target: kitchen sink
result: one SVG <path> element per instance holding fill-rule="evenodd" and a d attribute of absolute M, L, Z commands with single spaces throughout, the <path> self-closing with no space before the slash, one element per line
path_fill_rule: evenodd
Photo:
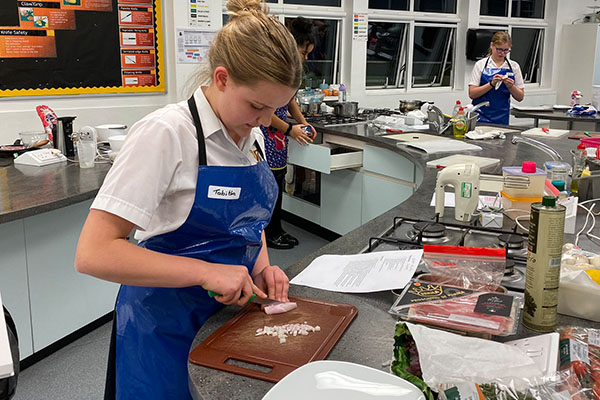
<path fill-rule="evenodd" d="M 413 142 L 431 140 L 438 140 L 449 139 L 443 136 L 423 133 L 419 132 L 407 132 L 405 133 L 401 133 L 388 135 L 384 135 L 383 137 L 394 140 L 404 142 Z"/>

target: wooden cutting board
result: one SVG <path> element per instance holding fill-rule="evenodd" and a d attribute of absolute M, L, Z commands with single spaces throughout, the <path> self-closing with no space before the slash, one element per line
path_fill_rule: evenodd
<path fill-rule="evenodd" d="M 247 305 L 235 316 L 218 329 L 191 352 L 189 358 L 192 363 L 267 381 L 277 382 L 297 368 L 312 361 L 324 360 L 359 311 L 351 305 L 290 296 L 290 300 L 299 304 L 296 309 L 283 314 L 269 315 L 260 310 L 260 305 L 252 303 Z M 276 336 L 256 336 L 257 329 L 269 326 L 306 322 L 308 325 L 321 327 L 319 332 L 311 332 L 306 336 L 288 336 L 286 343 L 280 343 Z"/>
<path fill-rule="evenodd" d="M 588 132 L 590 136 L 585 135 L 583 131 L 579 131 L 573 134 L 568 137 L 570 139 L 578 139 L 587 138 L 589 137 L 596 138 L 600 137 L 600 132 Z"/>

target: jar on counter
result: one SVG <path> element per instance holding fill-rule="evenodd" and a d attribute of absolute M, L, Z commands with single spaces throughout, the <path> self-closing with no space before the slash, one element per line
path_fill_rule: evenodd
<path fill-rule="evenodd" d="M 547 174 L 547 179 L 551 181 L 555 181 L 559 180 L 565 182 L 567 188 L 568 187 L 569 177 L 571 174 L 572 167 L 569 163 L 562 161 L 548 161 L 544 163 L 544 168 Z"/>
<path fill-rule="evenodd" d="M 523 188 L 505 187 L 503 192 L 512 197 L 519 198 L 541 198 L 544 196 L 545 188 L 545 183 L 547 175 L 546 171 L 537 167 L 536 163 L 532 161 L 524 161 L 521 167 L 515 166 L 503 167 L 502 169 L 504 177 L 511 176 L 529 177 L 529 184 L 527 188 Z"/>

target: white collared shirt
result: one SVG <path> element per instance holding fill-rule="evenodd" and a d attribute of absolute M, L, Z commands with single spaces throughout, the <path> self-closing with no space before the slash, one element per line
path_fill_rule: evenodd
<path fill-rule="evenodd" d="M 519 64 L 513 60 L 509 60 L 510 64 L 505 60 L 501 67 L 497 67 L 494 61 L 490 57 L 488 65 L 489 68 L 502 68 L 507 69 L 512 68 L 514 75 L 513 79 L 517 88 L 522 89 L 524 88 L 524 82 L 521 70 Z M 475 64 L 472 72 L 470 81 L 468 83 L 469 86 L 480 86 L 480 81 L 482 73 L 488 59 L 486 56 L 485 58 L 478 60 Z"/>
<path fill-rule="evenodd" d="M 126 140 L 91 207 L 114 214 L 131 222 L 136 226 L 135 239 L 142 240 L 177 229 L 185 222 L 194 202 L 199 160 L 196 129 L 186 100 L 179 103 L 168 105 L 146 116 L 131 127 Z M 237 146 L 222 123 L 216 116 L 200 87 L 194 94 L 206 142 L 207 166 L 250 166 L 257 162 L 252 152 L 255 142 L 258 142 L 264 155 L 264 138 L 259 128 L 254 128 L 248 137 L 242 138 Z"/>

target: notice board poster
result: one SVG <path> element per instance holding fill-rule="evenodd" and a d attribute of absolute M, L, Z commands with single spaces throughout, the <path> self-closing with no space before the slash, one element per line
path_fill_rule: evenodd
<path fill-rule="evenodd" d="M 42 1 L 0 0 L 0 97 L 16 96 L 115 93 L 165 92 L 165 85 L 161 11 L 161 0 L 46 0 Z"/>

